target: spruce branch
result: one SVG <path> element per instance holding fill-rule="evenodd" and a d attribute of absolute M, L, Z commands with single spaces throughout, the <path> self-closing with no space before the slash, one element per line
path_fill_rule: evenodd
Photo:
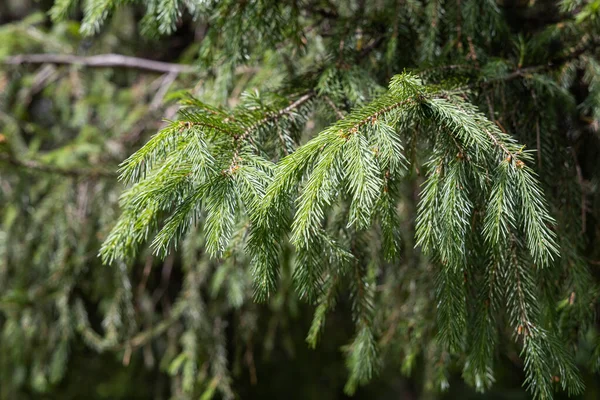
<path fill-rule="evenodd" d="M 338 338 L 326 330 L 350 313 L 352 327 L 344 352 L 348 379 L 344 389 L 349 395 L 372 380 L 387 363 L 383 378 L 398 364 L 407 376 L 419 365 L 424 371 L 411 378 L 427 391 L 446 390 L 459 369 L 465 382 L 481 393 L 506 382 L 498 356 L 508 351 L 510 361 L 523 371 L 525 389 L 534 399 L 549 399 L 560 389 L 574 395 L 584 388 L 573 353 L 600 366 L 594 307 L 599 291 L 588 266 L 598 251 L 586 241 L 595 235 L 597 177 L 593 167 L 598 143 L 593 134 L 600 125 L 600 67 L 598 58 L 598 0 L 563 0 L 559 9 L 545 0 L 519 10 L 497 0 L 359 0 L 348 7 L 341 1 L 55 0 L 48 21 L 38 14 L 0 28 L 0 66 L 0 127 L 21 154 L 49 149 L 74 150 L 83 157 L 77 163 L 63 164 L 3 152 L 0 163 L 10 169 L 0 180 L 0 290 L 0 354 L 0 398 L 19 393 L 55 393 L 69 361 L 79 357 L 78 339 L 97 352 L 110 352 L 132 369 L 140 355 L 151 369 L 167 370 L 170 390 L 182 398 L 235 398 L 240 382 L 232 378 L 231 365 L 248 368 L 253 385 L 280 333 L 299 346 L 293 325 L 305 325 L 306 312 L 297 313 L 299 299 L 315 309 L 306 338 L 307 345 L 328 347 Z M 193 89 L 203 99 L 236 106 L 213 106 L 187 94 L 165 112 L 165 126 L 139 148 L 125 136 L 118 140 L 119 148 L 131 154 L 118 168 L 126 189 L 96 162 L 85 167 L 85 154 L 95 154 L 107 138 L 93 133 L 113 128 L 115 116 L 123 120 L 121 131 L 135 124 L 129 139 L 137 139 L 173 80 L 184 75 L 203 78 Z M 127 39 L 141 39 L 127 24 L 136 20 L 158 54 L 199 54 L 198 66 L 120 56 L 146 50 Z M 60 72 L 41 92 L 35 65 Z M 265 358 L 253 353 L 266 321 Z M 100 259 L 115 266 L 98 269 L 93 257 L 102 240 Z M 150 253 L 166 259 L 161 271 L 153 271 Z M 533 10 L 540 25 L 528 26 L 518 23 Z M 144 73 L 166 74 L 144 89 Z M 91 45 L 109 54 L 74 55 Z M 73 35 L 71 16 L 79 17 L 82 36 Z M 85 39 L 105 28 L 106 35 Z M 397 74 L 404 65 L 415 72 Z"/>
<path fill-rule="evenodd" d="M 126 212 L 102 249 L 106 261 L 126 255 L 159 225 L 161 212 L 168 217 L 152 244 L 162 255 L 202 218 L 207 253 L 220 258 L 230 244 L 234 227 L 242 217 L 248 221 L 248 238 L 245 248 L 251 258 L 256 300 L 266 300 L 276 288 L 282 247 L 289 232 L 298 257 L 291 278 L 300 297 L 320 304 L 308 339 L 314 344 L 327 311 L 333 307 L 335 300 L 331 274 L 353 267 L 350 282 L 357 333 L 348 350 L 349 380 L 345 390 L 350 393 L 373 376 L 380 362 L 373 316 L 372 277 L 365 273 L 365 257 L 345 247 L 328 228 L 329 209 L 341 206 L 345 227 L 342 232 L 367 232 L 379 222 L 387 255 L 392 258 L 399 250 L 394 182 L 402 178 L 406 169 L 402 140 L 412 137 L 416 124 L 427 126 L 434 156 L 427 165 L 427 176 L 417 212 L 416 241 L 436 266 L 437 340 L 448 355 L 471 351 L 464 373 L 481 391 L 492 383 L 491 362 L 495 335 L 491 310 L 479 310 L 475 321 L 484 331 L 479 335 L 470 335 L 467 328 L 470 317 L 467 304 L 467 269 L 472 257 L 481 256 L 468 246 L 477 234 L 490 248 L 501 271 L 517 263 L 500 255 L 512 236 L 523 243 L 520 258 L 527 254 L 541 266 L 547 266 L 559 249 L 549 225 L 553 223 L 534 173 L 525 165 L 532 159 L 517 142 L 465 100 L 428 86 L 409 73 L 392 77 L 388 91 L 343 117 L 275 164 L 261 148 L 268 141 L 281 141 L 281 123 L 298 120 L 295 115 L 319 95 L 314 92 L 305 93 L 283 108 L 264 103 L 259 96 L 250 95 L 231 113 L 193 101 L 181 112 L 182 120 L 170 123 L 122 166 L 123 177 L 137 182 L 122 200 Z M 538 330 L 531 278 L 513 269 L 509 278 L 514 287 L 506 291 L 508 307 L 520 334 L 525 330 L 524 355 L 528 363 L 528 384 L 550 370 L 543 357 L 560 354 L 560 349 L 541 348 L 540 340 L 548 334 L 531 335 Z M 483 301 L 497 302 L 495 273 L 488 278 L 488 291 L 479 295 Z M 481 232 L 475 222 L 475 209 L 485 209 Z M 530 386 L 536 396 L 544 395 L 548 388 Z M 565 370 L 564 374 L 575 377 L 576 373 Z"/>

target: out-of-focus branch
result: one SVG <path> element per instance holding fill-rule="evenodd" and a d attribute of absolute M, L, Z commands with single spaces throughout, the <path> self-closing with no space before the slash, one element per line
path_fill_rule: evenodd
<path fill-rule="evenodd" d="M 20 160 L 5 154 L 0 154 L 0 162 L 5 162 L 22 169 L 62 175 L 76 177 L 80 176 L 95 177 L 106 177 L 111 178 L 117 176 L 113 172 L 101 169 L 83 168 L 63 168 L 50 165 L 31 160 Z"/>
<path fill-rule="evenodd" d="M 483 81 L 476 81 L 464 86 L 454 89 L 449 93 L 458 93 L 477 88 L 484 89 L 496 83 L 511 81 L 520 78 L 542 71 L 555 69 L 560 67 L 565 63 L 576 59 L 589 51 L 596 51 L 600 46 L 600 41 L 587 38 L 579 45 L 572 48 L 570 52 L 555 58 L 548 60 L 548 62 L 544 64 L 536 65 L 520 68 L 499 77 Z"/>
<path fill-rule="evenodd" d="M 116 67 L 127 68 L 166 73 L 173 73 L 177 74 L 184 73 L 195 73 L 199 71 L 197 67 L 191 65 L 171 63 L 121 55 L 119 54 L 105 54 L 90 56 L 82 56 L 62 54 L 43 53 L 45 54 L 25 54 L 17 55 L 5 58 L 2 63 L 9 65 L 32 64 L 61 64 L 80 65 L 88 67 Z"/>

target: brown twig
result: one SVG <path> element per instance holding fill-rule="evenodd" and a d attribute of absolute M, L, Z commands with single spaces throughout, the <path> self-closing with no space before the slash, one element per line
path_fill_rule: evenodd
<path fill-rule="evenodd" d="M 157 91 L 150 104 L 149 109 L 151 111 L 157 110 L 161 105 L 166 94 L 171 86 L 175 81 L 177 77 L 177 72 L 171 72 L 166 74 L 162 80 L 159 90 Z"/>
<path fill-rule="evenodd" d="M 381 109 L 367 117 L 358 122 L 352 126 L 346 136 L 349 134 L 355 134 L 363 126 L 370 122 L 375 122 L 379 116 L 410 103 L 415 103 L 421 99 L 416 99 L 410 98 L 395 103 Z"/>
<path fill-rule="evenodd" d="M 250 377 L 250 382 L 253 387 L 258 383 L 257 375 L 257 371 L 254 358 L 253 347 L 251 338 L 250 336 L 246 342 L 246 349 L 244 359 L 245 357 L 245 362 L 249 369 Z"/>
<path fill-rule="evenodd" d="M 539 121 L 539 117 L 540 116 L 536 117 L 536 122 L 535 126 L 536 130 L 536 141 L 537 155 L 538 167 L 541 171 L 542 166 L 542 162 L 541 141 L 541 134 Z"/>
<path fill-rule="evenodd" d="M 494 121 L 495 120 L 495 116 L 494 105 L 492 99 L 489 95 L 490 94 L 486 94 L 486 100 L 488 105 L 488 109 L 490 118 L 490 120 Z"/>
<path fill-rule="evenodd" d="M 226 173 L 233 173 L 237 168 L 237 164 L 239 161 L 239 154 L 242 144 L 245 140 L 249 140 L 254 146 L 253 140 L 250 134 L 256 130 L 260 126 L 270 121 L 277 120 L 283 115 L 291 113 L 292 110 L 296 109 L 313 98 L 316 94 L 313 92 L 308 92 L 289 105 L 279 111 L 267 114 L 265 117 L 257 121 L 245 129 L 241 135 L 234 136 L 234 142 L 236 146 L 231 164 L 229 169 L 223 171 Z"/>
<path fill-rule="evenodd" d="M 293 110 L 299 107 L 303 104 L 310 100 L 315 94 L 311 92 L 305 94 L 295 101 L 286 107 L 274 113 L 269 114 L 246 129 L 239 139 L 242 140 L 244 139 L 257 128 L 261 125 L 271 120 L 275 120 L 284 115 L 289 113 Z"/>
<path fill-rule="evenodd" d="M 277 133 L 280 141 L 282 145 L 283 150 L 286 156 L 289 155 L 289 152 L 286 146 L 285 138 L 283 137 L 280 126 L 278 124 L 277 127 Z"/>
<path fill-rule="evenodd" d="M 151 256 L 147 256 L 143 271 L 142 279 L 141 279 L 137 289 L 138 296 L 142 296 L 141 295 L 144 291 L 151 271 L 154 258 Z"/>
<path fill-rule="evenodd" d="M 463 53 L 462 32 L 462 16 L 461 12 L 458 12 L 457 15 L 456 29 L 457 33 L 457 40 L 456 38 L 458 52 L 462 54 Z M 462 10 L 461 0 L 457 0 L 457 8 L 458 10 Z"/>
<path fill-rule="evenodd" d="M 154 305 L 157 305 L 167 290 L 169 285 L 174 264 L 175 260 L 173 252 L 165 260 L 163 264 L 161 275 L 161 279 L 160 286 L 156 289 L 152 295 L 152 300 Z"/>
<path fill-rule="evenodd" d="M 483 127 L 482 129 L 494 144 L 495 146 L 500 148 L 510 159 L 517 160 L 516 154 L 512 153 L 499 138 L 498 138 L 491 132 Z M 450 97 L 443 93 L 438 95 L 438 97 L 446 100 L 450 102 L 467 115 L 467 111 L 462 109 L 459 105 L 452 101 Z"/>
<path fill-rule="evenodd" d="M 441 65 L 423 69 L 421 69 L 417 71 L 418 75 L 422 75 L 431 72 L 444 71 L 451 70 L 464 69 L 479 70 L 480 68 L 472 64 L 452 64 L 448 65 Z"/>
<path fill-rule="evenodd" d="M 575 150 L 571 147 L 571 151 L 575 166 L 578 182 L 580 186 L 581 194 L 581 206 L 580 204 L 581 210 L 581 233 L 584 234 L 587 228 L 586 213 L 587 209 L 586 204 L 586 190 L 585 183 L 580 165 Z"/>
<path fill-rule="evenodd" d="M 476 51 L 473 42 L 472 38 L 468 35 L 467 40 L 469 47 L 469 51 L 467 57 L 467 59 L 473 61 L 474 65 L 478 68 L 480 67 Z"/>
<path fill-rule="evenodd" d="M 338 119 L 344 119 L 344 115 L 335 104 L 328 95 L 324 95 L 323 98 L 332 109 L 335 113 L 337 115 Z"/>

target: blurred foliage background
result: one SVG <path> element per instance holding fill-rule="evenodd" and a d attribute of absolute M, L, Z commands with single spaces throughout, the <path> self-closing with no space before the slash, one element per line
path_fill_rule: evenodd
<path fill-rule="evenodd" d="M 269 43 L 235 59 L 226 43 L 211 48 L 218 40 L 206 34 L 209 23 L 184 13 L 170 34 L 154 35 L 138 28 L 145 18 L 143 7 L 134 4 L 117 9 L 100 29 L 83 26 L 95 35 L 82 35 L 83 12 L 78 9 L 67 19 L 50 19 L 53 0 L 1 0 L 0 9 L 0 399 L 182 399 L 237 398 L 342 399 L 347 376 L 343 348 L 354 336 L 350 302 L 343 298 L 327 321 L 321 342 L 313 351 L 305 342 L 315 308 L 299 300 L 291 286 L 291 265 L 283 265 L 279 291 L 267 304 L 254 303 L 248 261 L 240 250 L 244 238 L 235 236 L 229 251 L 237 256 L 214 260 L 205 255 L 203 235 L 192 231 L 179 249 L 162 261 L 144 249 L 132 263 L 104 266 L 98 258 L 98 249 L 119 216 L 119 197 L 124 188 L 117 179 L 117 166 L 178 112 L 177 102 L 187 90 L 207 103 L 235 106 L 244 91 L 270 91 L 280 86 L 291 72 L 323 61 L 324 38 L 305 32 L 317 50 L 305 50 L 301 39 Z M 576 205 L 563 221 L 575 220 L 572 230 L 584 229 L 580 236 L 587 265 L 595 268 L 598 252 L 596 234 L 599 107 L 587 95 L 600 92 L 600 70 L 574 68 L 570 98 L 578 102 L 575 125 L 561 126 L 560 108 L 567 108 L 562 89 L 540 75 L 533 90 L 510 94 L 523 100 L 502 105 L 500 91 L 493 94 L 499 114 L 513 108 L 513 119 L 530 121 L 550 102 L 547 131 L 561 136 L 545 142 L 544 167 L 553 174 L 541 175 L 545 185 Z M 382 27 L 386 7 L 376 7 L 361 21 L 366 2 L 333 5 L 329 1 L 302 2 L 333 35 L 339 35 L 329 6 L 341 15 L 356 13 L 357 19 L 346 18 L 346 26 L 362 26 L 363 30 L 346 29 L 354 50 L 364 34 L 376 51 L 368 56 L 360 51 L 352 63 L 370 68 L 375 85 L 351 88 L 357 93 L 344 93 L 348 107 L 362 102 L 360 97 L 403 69 L 435 64 L 431 59 L 459 57 L 468 64 L 478 64 L 477 49 L 461 48 L 461 54 L 442 53 L 444 39 L 437 40 L 433 58 L 416 54 L 410 43 L 397 38 L 403 34 L 443 36 L 429 20 L 430 14 L 411 22 L 411 9 L 417 1 L 397 2 L 409 15 L 399 25 Z M 400 344 L 388 354 L 385 368 L 373 382 L 358 389 L 354 399 L 401 399 L 453 398 L 527 399 L 517 348 L 498 355 L 496 385 L 482 396 L 462 382 L 459 370 L 450 370 L 448 391 L 434 390 L 427 355 L 417 345 L 413 354 Z M 519 40 L 504 46 L 542 60 L 562 49 L 560 40 L 541 40 L 544 55 L 521 52 L 526 36 L 541 31 L 545 25 L 561 23 L 555 2 L 498 1 L 505 22 Z M 78 62 L 37 62 L 26 55 L 47 53 L 83 57 L 112 53 L 165 62 L 157 68 L 140 65 L 96 66 Z M 600 398 L 598 378 L 586 364 L 597 337 L 592 329 L 576 348 L 587 389 L 582 399 Z M 407 288 L 406 305 L 420 310 L 414 320 L 425 314 L 434 319 L 435 305 Z M 420 322 L 407 319 L 396 329 L 406 336 Z M 241 36 L 258 34 L 232 16 Z M 308 122 L 308 131 L 317 131 L 328 122 L 317 118 Z M 522 140 L 536 149 L 535 127 Z M 507 72 L 506 64 L 491 62 L 485 66 Z M 404 191 L 416 196 L 418 178 Z M 398 53 L 417 62 L 400 62 Z M 412 231 L 406 232 L 406 243 L 412 244 Z M 559 157 L 553 152 L 568 141 Z M 416 253 L 411 263 L 425 263 Z M 411 25 L 424 26 L 424 30 L 412 32 Z M 415 214 L 408 204 L 403 214 Z M 364 81 L 359 71 L 353 79 Z M 234 29 L 223 22 L 222 29 Z"/>
<path fill-rule="evenodd" d="M 352 326 L 341 314 L 337 321 L 349 329 L 334 330 L 331 341 L 315 351 L 307 349 L 304 339 L 312 317 L 309 306 L 299 303 L 294 294 L 283 290 L 267 305 L 254 304 L 247 274 L 232 262 L 224 265 L 201 254 L 202 238 L 191 235 L 183 250 L 162 261 L 145 252 L 135 263 L 114 268 L 102 265 L 97 255 L 100 245 L 118 216 L 118 199 L 123 188 L 117 181 L 116 167 L 163 125 L 162 118 L 173 118 L 178 108 L 173 95 L 183 88 L 213 103 L 234 104 L 242 91 L 256 87 L 267 88 L 277 84 L 277 72 L 240 68 L 231 74 L 217 74 L 197 68 L 188 73 L 157 72 L 134 68 L 91 68 L 79 65 L 40 64 L 0 65 L 0 167 L 2 227 L 0 231 L 0 399 L 153 399 L 186 398 L 194 381 L 200 382 L 195 392 L 209 398 L 214 392 L 219 371 L 206 371 L 223 362 L 227 380 L 234 379 L 238 397 L 334 398 L 340 395 L 346 378 L 340 346 L 351 336 Z M 176 33 L 158 40 L 139 35 L 137 25 L 141 16 L 134 7 L 120 10 L 97 37 L 82 37 L 78 20 L 52 23 L 47 15 L 53 1 L 8 0 L 0 3 L 0 59 L 21 54 L 48 53 L 87 55 L 113 53 L 169 62 L 193 63 L 199 53 L 192 22 L 184 21 Z M 189 294 L 203 329 L 198 339 L 178 322 L 184 310 L 177 304 L 187 283 L 183 278 L 196 280 L 202 292 Z M 291 394 L 290 385 L 303 381 Z"/>

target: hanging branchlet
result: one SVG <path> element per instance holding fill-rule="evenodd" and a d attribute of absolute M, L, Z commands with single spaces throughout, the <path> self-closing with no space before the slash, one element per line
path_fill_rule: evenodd
<path fill-rule="evenodd" d="M 501 254 L 511 234 L 520 237 L 533 260 L 543 266 L 556 254 L 557 248 L 543 197 L 533 174 L 525 165 L 528 156 L 516 142 L 461 98 L 448 96 L 424 85 L 414 75 L 404 74 L 393 77 L 388 92 L 350 113 L 275 165 L 258 151 L 263 132 L 276 131 L 279 120 L 294 118 L 294 111 L 310 101 L 313 94 L 309 92 L 283 108 L 259 114 L 261 100 L 255 96 L 248 96 L 245 105 L 231 115 L 221 110 L 184 111 L 185 118 L 160 133 L 123 165 L 124 177 L 145 177 L 122 199 L 126 212 L 106 243 L 102 253 L 107 261 L 127 255 L 122 238 L 137 238 L 129 246 L 146 239 L 164 211 L 172 214 L 154 241 L 154 246 L 164 252 L 204 213 L 207 251 L 219 257 L 230 240 L 233 225 L 241 216 L 236 204 L 242 204 L 251 222 L 247 248 L 253 259 L 257 298 L 264 299 L 273 291 L 277 274 L 280 239 L 291 228 L 291 241 L 297 249 L 300 263 L 293 273 L 300 295 L 309 299 L 319 299 L 324 274 L 334 274 L 336 264 L 352 255 L 338 245 L 324 225 L 328 209 L 334 206 L 342 194 L 348 198 L 347 227 L 361 231 L 369 230 L 379 216 L 388 255 L 398 254 L 397 217 L 393 208 L 397 201 L 389 191 L 390 180 L 401 179 L 406 168 L 402 140 L 410 133 L 396 128 L 409 129 L 414 123 L 431 125 L 434 156 L 428 165 L 428 173 L 417 214 L 416 241 L 437 265 L 438 339 L 452 354 L 463 351 L 467 337 L 466 266 L 475 255 L 466 250 L 471 231 L 481 229 L 471 225 L 474 210 L 486 208 L 476 203 L 471 193 L 479 192 L 487 207 L 482 236 L 494 254 Z M 374 339 L 370 323 L 359 318 L 358 339 L 365 346 Z M 519 334 L 532 337 L 528 318 L 518 325 Z M 487 363 L 481 363 L 471 372 L 478 376 L 489 374 Z M 286 216 L 293 209 L 291 199 L 299 188 L 291 227 Z M 322 253 L 331 254 L 331 262 L 324 265 L 317 260 Z M 530 301 L 523 298 L 513 306 L 522 308 Z M 481 177 L 482 171 L 497 171 L 493 177 Z M 357 376 L 352 381 L 360 383 L 367 379 Z"/>
<path fill-rule="evenodd" d="M 172 213 L 152 244 L 160 254 L 164 254 L 171 244 L 177 244 L 183 235 L 201 216 L 201 208 L 206 209 L 206 228 L 209 233 L 208 250 L 215 255 L 220 255 L 227 244 L 235 220 L 240 217 L 235 205 L 241 202 L 248 213 L 254 212 L 274 165 L 257 152 L 254 136 L 258 139 L 267 132 L 271 135 L 274 124 L 285 123 L 288 128 L 299 129 L 304 122 L 313 96 L 309 93 L 301 96 L 294 102 L 280 109 L 276 109 L 255 95 L 247 95 L 243 104 L 231 114 L 188 98 L 184 103 L 187 107 L 181 111 L 182 120 L 174 122 L 151 139 L 145 146 L 123 163 L 121 168 L 122 180 L 139 180 L 123 197 L 124 213 L 100 252 L 107 263 L 116 258 L 135 256 L 135 248 L 157 227 L 164 211 Z M 122 241 L 127 235 L 134 240 Z"/>

